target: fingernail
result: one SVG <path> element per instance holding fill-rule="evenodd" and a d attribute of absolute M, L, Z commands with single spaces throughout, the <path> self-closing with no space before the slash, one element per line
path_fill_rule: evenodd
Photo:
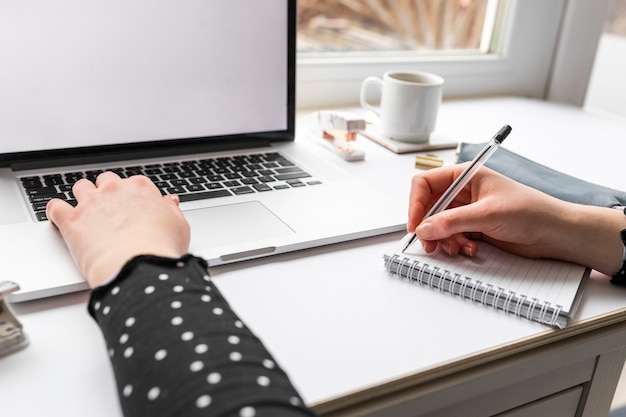
<path fill-rule="evenodd" d="M 473 248 L 470 246 L 462 246 L 461 249 L 462 253 L 468 256 L 474 256 Z"/>
<path fill-rule="evenodd" d="M 415 231 L 416 235 L 421 239 L 427 240 L 431 239 L 434 235 L 434 230 L 432 224 L 428 222 L 429 223 L 423 223 L 418 226 Z"/>

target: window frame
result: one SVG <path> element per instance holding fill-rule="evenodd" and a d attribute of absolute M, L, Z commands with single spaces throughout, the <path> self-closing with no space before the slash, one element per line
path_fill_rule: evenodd
<path fill-rule="evenodd" d="M 451 54 L 447 55 L 411 56 L 315 57 L 297 56 L 297 108 L 310 108 L 358 105 L 360 84 L 363 79 L 371 75 L 381 76 L 384 72 L 394 69 L 418 70 L 437 73 L 445 79 L 444 98 L 456 98 L 492 95 L 514 95 L 550 99 L 551 97 L 581 105 L 584 97 L 569 92 L 573 83 L 585 92 L 605 14 L 607 0 L 509 0 L 500 5 L 503 27 L 498 36 L 502 52 L 472 55 Z M 580 46 L 580 39 L 585 39 L 584 46 Z"/>

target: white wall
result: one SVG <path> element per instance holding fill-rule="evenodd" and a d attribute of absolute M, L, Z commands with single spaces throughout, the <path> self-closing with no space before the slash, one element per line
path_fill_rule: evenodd
<path fill-rule="evenodd" d="M 584 105 L 585 108 L 592 111 L 612 113 L 626 118 L 626 37 L 606 33 L 601 36 Z"/>

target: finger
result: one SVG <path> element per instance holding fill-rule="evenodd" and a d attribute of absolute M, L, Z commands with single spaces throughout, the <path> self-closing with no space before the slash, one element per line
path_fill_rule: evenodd
<path fill-rule="evenodd" d="M 165 201 L 166 204 L 171 207 L 174 211 L 178 213 L 182 213 L 179 206 L 180 202 L 180 197 L 176 194 L 167 194 L 162 197 Z"/>
<path fill-rule="evenodd" d="M 418 237 L 424 240 L 439 240 L 446 239 L 453 236 L 470 233 L 484 233 L 490 219 L 486 213 L 488 213 L 489 199 L 485 199 L 472 204 L 464 205 L 448 209 L 429 217 L 419 224 L 415 230 Z"/>
<path fill-rule="evenodd" d="M 68 203 L 58 198 L 54 198 L 49 201 L 46 206 L 46 215 L 49 221 L 50 221 L 58 228 L 62 228 L 65 223 L 65 220 L 69 218 L 74 208 Z"/>
<path fill-rule="evenodd" d="M 460 245 L 459 244 L 455 239 L 451 237 L 452 238 L 444 239 L 438 242 L 440 248 L 446 253 L 451 256 L 455 256 L 459 253 L 460 249 Z"/>
<path fill-rule="evenodd" d="M 178 195 L 176 194 L 170 194 L 163 197 L 170 200 L 170 202 L 171 202 L 177 206 L 179 206 L 180 203 L 180 199 Z"/>
<path fill-rule="evenodd" d="M 122 180 L 135 185 L 139 189 L 143 192 L 147 192 L 161 196 L 161 192 L 159 189 L 151 179 L 144 175 L 134 175 Z"/>
<path fill-rule="evenodd" d="M 454 256 L 460 254 L 468 256 L 475 256 L 478 251 L 478 246 L 475 241 L 463 235 L 457 235 L 437 241 L 425 240 L 420 240 L 421 243 L 426 253 L 430 253 L 434 251 L 439 247 L 449 255 Z M 481 240 L 481 235 L 479 234 L 472 234 L 476 239 Z"/>
<path fill-rule="evenodd" d="M 84 196 L 95 190 L 95 184 L 88 180 L 83 178 L 77 181 L 72 187 L 72 191 L 77 201 L 81 200 Z"/>
<path fill-rule="evenodd" d="M 480 240 L 482 237 L 480 233 L 471 233 L 466 236 L 464 235 L 459 235 L 455 237 L 455 239 L 459 245 L 459 253 L 469 256 L 475 256 L 478 251 L 478 246 L 474 240 Z"/>
<path fill-rule="evenodd" d="M 117 174 L 111 171 L 105 171 L 97 176 L 95 183 L 96 187 L 99 187 L 107 183 L 118 181 L 121 179 Z"/>
<path fill-rule="evenodd" d="M 423 218 L 426 213 L 443 192 L 450 186 L 463 168 L 463 165 L 456 165 L 452 166 L 447 166 L 431 170 L 415 175 L 412 180 L 409 204 L 409 220 L 407 225 L 408 231 L 413 231 Z"/>
<path fill-rule="evenodd" d="M 438 245 L 438 242 L 436 241 L 420 240 L 420 244 L 421 243 L 423 248 L 426 253 L 430 253 L 436 250 Z"/>

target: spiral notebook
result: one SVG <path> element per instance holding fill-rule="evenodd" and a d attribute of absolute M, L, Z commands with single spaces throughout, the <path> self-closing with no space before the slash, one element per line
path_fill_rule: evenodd
<path fill-rule="evenodd" d="M 403 254 L 401 251 L 403 239 L 398 249 L 384 254 L 385 269 L 391 274 L 438 291 L 452 294 L 510 314 L 559 328 L 564 328 L 572 317 L 577 309 L 590 269 L 576 264 L 555 260 L 525 258 L 504 251 L 485 242 L 478 241 L 479 250 L 476 256 L 470 257 L 460 255 L 452 257 L 438 250 L 429 254 L 425 253 L 419 244 L 413 244 Z"/>

